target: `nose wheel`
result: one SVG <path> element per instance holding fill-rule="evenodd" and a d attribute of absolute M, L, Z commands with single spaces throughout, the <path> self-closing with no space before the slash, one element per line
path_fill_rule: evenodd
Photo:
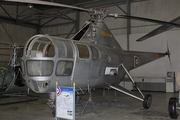
<path fill-rule="evenodd" d="M 178 99 L 174 97 L 172 97 L 171 99 L 170 97 L 168 109 L 170 117 L 173 119 L 177 119 L 179 115 L 179 111 L 178 110 L 179 106 Z"/>
<path fill-rule="evenodd" d="M 145 109 L 149 109 L 151 105 L 152 101 L 152 95 L 148 94 L 144 97 L 143 106 Z"/>

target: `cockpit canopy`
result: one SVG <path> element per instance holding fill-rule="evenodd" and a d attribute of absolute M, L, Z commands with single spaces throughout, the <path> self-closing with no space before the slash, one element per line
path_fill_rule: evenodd
<path fill-rule="evenodd" d="M 30 41 L 26 48 L 26 53 L 27 57 L 54 57 L 55 53 L 54 47 L 51 40 L 46 37 L 36 37 Z"/>
<path fill-rule="evenodd" d="M 62 76 L 71 75 L 73 63 L 72 61 L 73 59 L 73 51 L 72 44 L 70 40 L 65 40 L 61 38 L 49 36 L 47 35 L 35 35 L 37 36 L 33 36 L 27 43 L 24 50 L 24 57 L 21 59 L 23 59 L 25 63 L 22 63 L 23 74 L 24 72 L 25 74 L 24 64 L 26 64 L 26 71 L 29 76 L 51 76 L 53 72 L 54 66 L 55 65 L 60 66 L 60 68 L 57 67 L 58 71 L 56 74 Z M 71 68 L 71 71 L 68 72 L 67 68 Z M 61 67 L 61 71 L 59 70 Z M 62 70 L 65 69 L 64 71 Z"/>

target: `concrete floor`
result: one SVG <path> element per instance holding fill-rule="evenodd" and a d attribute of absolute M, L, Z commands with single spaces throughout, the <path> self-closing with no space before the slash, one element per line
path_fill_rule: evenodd
<path fill-rule="evenodd" d="M 97 114 L 96 114 L 94 109 L 90 110 L 92 109 L 87 107 L 82 115 L 81 112 L 84 106 L 80 105 L 76 106 L 76 120 L 93 120 L 91 119 L 98 120 L 171 120 L 168 113 L 168 106 L 169 98 L 175 96 L 179 95 L 177 94 L 172 93 L 154 92 L 142 92 L 145 94 L 149 94 L 149 93 L 153 96 L 153 100 L 152 105 L 149 109 L 144 109 L 142 105 L 142 102 L 127 96 L 118 92 L 118 94 L 117 92 L 119 102 L 114 102 L 113 99 L 114 90 L 106 90 L 106 94 L 111 102 L 110 106 L 107 101 L 103 101 L 100 105 L 100 101 L 102 97 L 102 90 L 97 90 L 92 92 L 92 98 L 95 105 L 96 106 Z M 46 105 L 48 97 L 48 94 L 36 94 L 39 96 L 38 100 L 29 102 L 25 102 L 13 104 L 3 105 L 0 106 L 0 120 L 54 120 L 51 109 Z M 84 95 L 82 99 L 82 103 L 85 104 L 88 99 L 88 95 Z"/>

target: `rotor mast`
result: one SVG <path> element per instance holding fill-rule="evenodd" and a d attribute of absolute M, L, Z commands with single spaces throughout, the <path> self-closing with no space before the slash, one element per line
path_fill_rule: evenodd
<path fill-rule="evenodd" d="M 107 16 L 108 12 L 108 10 L 107 9 L 93 8 L 91 9 L 90 10 L 89 14 L 90 16 L 90 21 L 89 19 L 90 23 L 90 30 L 88 34 L 87 35 L 88 38 L 91 42 L 96 43 L 98 42 L 95 40 L 95 39 L 97 35 L 96 31 L 97 33 L 97 25 L 96 25 L 99 21 L 100 23 L 104 22 L 104 18 Z"/>

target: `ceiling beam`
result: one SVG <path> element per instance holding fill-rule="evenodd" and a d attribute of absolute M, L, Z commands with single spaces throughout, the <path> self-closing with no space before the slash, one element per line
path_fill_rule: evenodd
<path fill-rule="evenodd" d="M 16 19 L 3 16 L 0 15 L 0 22 L 6 23 L 10 24 L 17 25 L 25 27 L 34 28 L 32 29 L 37 29 L 38 26 L 39 28 L 38 24 L 28 22 L 24 22 L 17 20 Z"/>

